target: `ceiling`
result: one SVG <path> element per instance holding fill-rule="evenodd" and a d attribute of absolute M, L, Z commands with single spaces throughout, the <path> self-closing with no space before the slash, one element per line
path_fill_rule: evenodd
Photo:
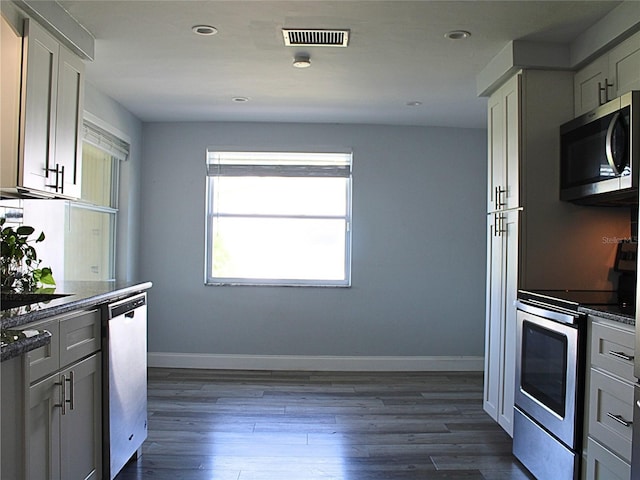
<path fill-rule="evenodd" d="M 486 99 L 476 96 L 476 76 L 510 40 L 568 43 L 618 5 L 619 1 L 441 1 L 351 0 L 327 1 L 308 0 L 288 1 L 256 0 L 219 1 L 59 0 L 60 4 L 95 37 L 95 61 L 86 63 L 86 79 L 144 121 L 228 121 L 354 123 L 404 125 L 426 125 L 483 128 L 486 124 Z M 350 29 L 349 47 L 286 47 L 280 30 L 284 28 Z M 311 67 L 302 70 L 291 66 L 296 53 L 310 54 Z M 195 36 L 191 27 L 202 24 L 214 26 L 219 32 L 211 36 Z M 466 30 L 472 33 L 468 39 L 455 41 L 444 37 L 449 30 Z M 249 100 L 244 102 L 233 101 L 240 96 Z"/>

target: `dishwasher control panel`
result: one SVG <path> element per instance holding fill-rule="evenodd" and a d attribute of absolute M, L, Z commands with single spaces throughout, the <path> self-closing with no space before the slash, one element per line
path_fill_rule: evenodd
<path fill-rule="evenodd" d="M 109 305 L 109 317 L 113 318 L 129 312 L 146 304 L 146 295 L 141 295 L 130 299 L 128 299 L 122 302 Z"/>

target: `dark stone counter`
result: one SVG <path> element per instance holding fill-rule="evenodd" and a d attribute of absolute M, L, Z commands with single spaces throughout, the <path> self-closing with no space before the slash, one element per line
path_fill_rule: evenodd
<path fill-rule="evenodd" d="M 12 358 L 49 343 L 51 339 L 50 333 L 42 330 L 31 330 L 27 333 L 20 334 L 20 332 L 12 329 L 57 315 L 73 311 L 93 308 L 99 305 L 116 301 L 147 290 L 152 286 L 152 282 L 115 282 L 62 282 L 57 285 L 55 293 L 68 295 L 48 301 L 4 310 L 0 313 L 0 331 L 2 340 L 0 346 L 0 362 Z"/>
<path fill-rule="evenodd" d="M 51 333 L 45 330 L 37 330 L 2 330 L 0 333 L 0 362 L 20 355 L 50 343 L 51 339 Z"/>
<path fill-rule="evenodd" d="M 635 326 L 635 314 L 628 311 L 624 311 L 618 307 L 612 306 L 599 306 L 597 307 L 579 307 L 579 311 L 587 314 L 596 316 L 617 322 L 633 326 Z"/>

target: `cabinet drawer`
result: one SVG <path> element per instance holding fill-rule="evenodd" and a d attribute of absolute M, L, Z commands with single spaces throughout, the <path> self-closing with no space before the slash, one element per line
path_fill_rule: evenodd
<path fill-rule="evenodd" d="M 631 468 L 629 464 L 589 437 L 588 441 L 587 462 L 587 480 L 630 480 Z"/>
<path fill-rule="evenodd" d="M 101 320 L 99 310 L 92 310 L 60 319 L 60 367 L 63 367 L 76 361 L 99 350 L 101 346 Z"/>
<path fill-rule="evenodd" d="M 589 418 L 589 434 L 627 461 L 631 459 L 631 449 L 633 406 L 634 393 L 632 384 L 628 384 L 595 369 L 591 369 L 590 405 Z"/>
<path fill-rule="evenodd" d="M 31 329 L 46 330 L 50 332 L 52 336 L 49 344 L 30 351 L 27 354 L 29 382 L 31 383 L 37 380 L 53 373 L 59 368 L 59 322 L 56 320 L 35 324 L 31 324 L 23 330 Z"/>
<path fill-rule="evenodd" d="M 592 366 L 597 366 L 632 383 L 636 382 L 633 373 L 635 339 L 634 331 L 614 327 L 599 323 L 593 321 L 592 325 L 591 360 Z"/>

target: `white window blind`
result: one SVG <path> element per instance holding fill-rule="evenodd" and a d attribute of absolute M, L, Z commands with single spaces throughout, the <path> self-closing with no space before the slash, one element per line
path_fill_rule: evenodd
<path fill-rule="evenodd" d="M 105 130 L 90 122 L 84 121 L 82 133 L 84 141 L 108 153 L 117 159 L 123 161 L 127 160 L 130 150 L 130 145 L 123 140 L 118 138 Z"/>

